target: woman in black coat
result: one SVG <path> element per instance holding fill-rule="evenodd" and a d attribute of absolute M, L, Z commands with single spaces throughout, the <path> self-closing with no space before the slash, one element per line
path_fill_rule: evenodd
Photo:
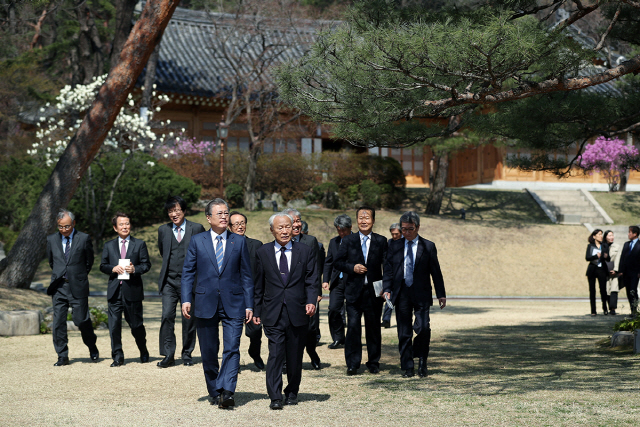
<path fill-rule="evenodd" d="M 606 262 L 609 259 L 607 251 L 606 245 L 602 245 L 603 233 L 601 229 L 595 229 L 588 238 L 589 242 L 586 252 L 586 260 L 589 264 L 586 273 L 588 279 L 589 287 L 591 311 L 592 316 L 596 316 L 595 285 L 597 279 L 599 288 L 604 315 L 608 315 L 608 299 L 606 287 L 607 285 L 608 271 Z"/>

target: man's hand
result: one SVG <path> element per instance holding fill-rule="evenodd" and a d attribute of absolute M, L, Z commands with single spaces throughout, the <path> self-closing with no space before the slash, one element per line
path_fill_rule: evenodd
<path fill-rule="evenodd" d="M 322 288 L 325 290 L 329 290 L 329 286 L 330 287 L 328 282 L 324 282 L 323 284 L 322 282 Z"/>
<path fill-rule="evenodd" d="M 133 274 L 135 272 L 135 268 L 131 262 L 130 261 L 130 265 L 125 267 L 124 270 L 127 272 L 125 273 Z"/>
<path fill-rule="evenodd" d="M 253 312 L 254 311 L 246 309 L 245 319 L 245 323 L 249 323 L 252 320 L 253 316 Z"/>
<path fill-rule="evenodd" d="M 307 304 L 306 307 L 306 314 L 309 316 L 313 316 L 315 313 L 316 308 L 315 304 Z"/>
<path fill-rule="evenodd" d="M 446 307 L 446 298 L 438 298 L 440 309 L 442 309 Z"/>
<path fill-rule="evenodd" d="M 112 270 L 113 273 L 116 273 L 120 275 L 125 273 L 125 268 L 119 265 L 115 266 L 114 266 Z"/>
<path fill-rule="evenodd" d="M 320 294 L 317 298 L 317 302 L 320 302 L 322 300 L 323 296 L 321 295 Z"/>
<path fill-rule="evenodd" d="M 354 272 L 359 274 L 363 274 L 367 272 L 367 267 L 361 264 L 356 264 L 354 267 Z"/>
<path fill-rule="evenodd" d="M 191 318 L 190 314 L 191 308 L 191 303 L 187 302 L 186 302 L 182 304 L 182 308 L 181 306 L 183 316 L 187 319 L 189 319 Z"/>
<path fill-rule="evenodd" d="M 382 296 L 385 300 L 388 299 L 390 300 L 391 299 L 391 295 L 390 292 L 384 292 Z"/>
<path fill-rule="evenodd" d="M 260 317 L 253 317 L 253 322 L 255 325 L 259 325 L 261 324 L 261 320 Z"/>

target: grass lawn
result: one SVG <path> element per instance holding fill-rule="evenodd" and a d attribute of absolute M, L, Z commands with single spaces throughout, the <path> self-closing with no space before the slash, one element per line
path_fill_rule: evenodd
<path fill-rule="evenodd" d="M 590 192 L 593 196 L 616 224 L 631 225 L 640 223 L 640 192 L 617 192 L 613 193 L 607 192 Z"/>

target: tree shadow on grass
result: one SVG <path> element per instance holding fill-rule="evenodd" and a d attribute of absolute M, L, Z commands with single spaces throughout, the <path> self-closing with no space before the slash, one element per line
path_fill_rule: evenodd
<path fill-rule="evenodd" d="M 429 379 L 382 378 L 363 384 L 372 388 L 401 389 L 408 387 L 407 381 L 411 381 L 411 387 L 428 390 L 435 384 L 438 390 L 454 394 L 496 395 L 515 394 L 543 390 L 566 390 L 588 392 L 600 392 L 604 389 L 617 392 L 636 392 L 640 374 L 637 368 L 639 359 L 628 351 L 614 351 L 597 343 L 611 334 L 611 321 L 605 318 L 559 317 L 558 320 L 514 326 L 486 326 L 462 331 L 448 335 L 432 343 L 429 361 Z M 383 348 L 383 357 L 395 357 L 399 364 L 388 366 L 390 374 L 400 374 L 398 347 L 386 344 Z"/>
<path fill-rule="evenodd" d="M 621 200 L 612 204 L 613 208 L 624 212 L 636 217 L 640 217 L 640 194 L 633 192 L 628 192 L 621 195 Z"/>

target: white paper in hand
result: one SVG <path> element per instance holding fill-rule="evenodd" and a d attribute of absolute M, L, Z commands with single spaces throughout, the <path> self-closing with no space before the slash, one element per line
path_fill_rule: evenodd
<path fill-rule="evenodd" d="M 124 267 L 122 268 L 129 266 L 130 264 L 130 259 L 120 259 L 118 265 Z M 118 275 L 118 279 L 121 280 L 129 280 L 130 278 L 130 274 L 125 272 L 126 273 L 120 274 Z"/>
<path fill-rule="evenodd" d="M 374 292 L 377 297 L 378 297 L 382 296 L 383 290 L 383 280 L 373 281 Z"/>

